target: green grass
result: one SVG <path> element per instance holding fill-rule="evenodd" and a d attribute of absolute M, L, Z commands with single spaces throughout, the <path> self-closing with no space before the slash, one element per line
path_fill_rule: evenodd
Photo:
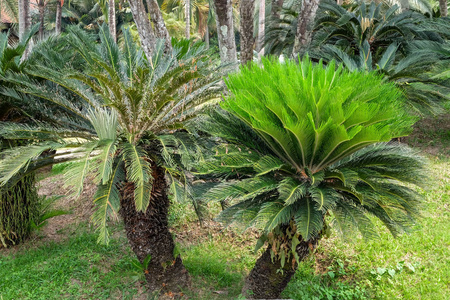
<path fill-rule="evenodd" d="M 435 180 L 426 191 L 419 191 L 423 196 L 423 218 L 420 225 L 411 233 L 395 239 L 380 226 L 380 239 L 366 241 L 356 237 L 346 242 L 333 236 L 321 241 L 315 256 L 302 263 L 297 273 L 283 294 L 284 298 L 303 299 L 450 299 L 450 232 L 450 160 L 446 158 L 432 160 L 430 171 Z M 21 247 L 16 251 L 0 250 L 0 299 L 143 299 L 145 292 L 142 276 L 133 264 L 134 256 L 129 248 L 121 226 L 112 226 L 113 238 L 108 247 L 97 244 L 94 231 L 84 223 L 76 233 L 60 243 Z M 177 204 L 172 208 L 170 220 L 179 236 L 191 230 L 199 231 L 180 239 L 179 246 L 183 260 L 193 279 L 193 290 L 185 292 L 187 299 L 238 299 L 245 275 L 251 268 L 257 256 L 252 252 L 256 238 L 251 234 L 241 235 L 237 232 L 202 229 L 182 221 L 186 218 L 195 222 L 195 217 L 189 204 Z"/>
<path fill-rule="evenodd" d="M 380 226 L 380 238 L 368 241 L 356 238 L 346 242 L 334 237 L 330 239 L 322 241 L 315 264 L 333 270 L 336 274 L 336 262 L 343 262 L 341 267 L 337 267 L 342 274 L 333 280 L 327 278 L 327 273 L 321 274 L 315 274 L 310 262 L 306 262 L 307 268 L 301 267 L 296 277 L 284 293 L 284 297 L 290 297 L 294 299 L 327 299 L 326 293 L 319 288 L 331 290 L 330 295 L 345 288 L 353 297 L 336 296 L 331 299 L 364 299 L 364 295 L 372 299 L 450 299 L 450 234 L 449 230 L 450 220 L 450 161 L 446 159 L 432 161 L 430 168 L 432 177 L 436 179 L 430 186 L 429 190 L 421 192 L 423 196 L 423 218 L 420 225 L 413 232 L 401 236 L 396 239 Z M 308 284 L 313 287 L 304 298 L 300 297 L 297 290 Z M 365 293 L 359 293 L 360 289 L 365 289 Z M 338 286 L 338 282 L 348 287 Z"/>

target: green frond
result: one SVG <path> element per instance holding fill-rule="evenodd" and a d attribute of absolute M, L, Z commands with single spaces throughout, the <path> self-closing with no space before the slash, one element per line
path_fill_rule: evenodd
<path fill-rule="evenodd" d="M 81 152 L 81 157 L 75 157 L 70 167 L 64 170 L 64 174 L 65 186 L 69 187 L 73 192 L 77 196 L 81 195 L 83 188 L 84 183 L 88 174 L 93 171 L 95 165 L 93 162 L 96 157 L 92 154 L 98 145 L 98 141 L 94 141 L 83 144 L 79 149 L 80 154 Z"/>
<path fill-rule="evenodd" d="M 145 211 L 149 204 L 152 187 L 153 178 L 151 174 L 151 166 L 145 151 L 138 146 L 130 143 L 126 143 L 122 145 L 123 147 L 123 158 L 125 165 L 127 176 L 127 180 L 134 183 L 134 197 L 136 209 L 139 211 Z"/>
<path fill-rule="evenodd" d="M 323 227 L 323 219 L 324 217 L 321 211 L 315 208 L 316 205 L 313 200 L 309 197 L 304 197 L 298 204 L 294 217 L 297 228 L 297 232 L 301 235 L 304 240 L 307 241 L 312 238 L 318 236 Z"/>
<path fill-rule="evenodd" d="M 15 147 L 10 149 L 4 150 L 0 153 L 1 157 L 0 164 L 0 186 L 4 185 L 13 177 L 21 172 L 26 171 L 28 167 L 32 161 L 40 156 L 44 151 L 51 150 L 55 150 L 64 146 L 64 144 L 53 142 L 43 142 L 43 143 L 28 145 L 27 146 Z"/>
<path fill-rule="evenodd" d="M 107 224 L 108 216 L 110 216 L 114 219 L 118 220 L 118 213 L 120 206 L 120 194 L 119 189 L 120 183 L 125 180 L 124 165 L 123 163 L 116 160 L 111 172 L 111 176 L 109 181 L 99 185 L 94 198 L 95 210 L 91 218 L 96 230 L 99 234 L 98 243 L 107 244 L 109 243 L 109 234 L 107 228 Z"/>

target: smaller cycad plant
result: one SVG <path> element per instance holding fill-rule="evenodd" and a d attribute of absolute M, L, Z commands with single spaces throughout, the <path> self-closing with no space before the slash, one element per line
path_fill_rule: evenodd
<path fill-rule="evenodd" d="M 389 141 L 409 132 L 414 119 L 405 113 L 402 96 L 392 83 L 383 83 L 380 76 L 372 73 L 348 72 L 332 63 L 325 67 L 305 59 L 299 65 L 289 61 L 283 64 L 265 58 L 260 66 L 255 65 L 244 69 L 238 74 L 230 75 L 226 83 L 231 93 L 221 105 L 227 112 L 215 111 L 201 121 L 198 127 L 223 141 L 199 167 L 199 174 L 216 178 L 222 176 L 228 179 L 210 188 L 203 195 L 214 201 L 231 200 L 231 206 L 222 212 L 219 219 L 228 224 L 233 223 L 260 228 L 263 232 L 256 248 L 268 243 L 267 249 L 257 262 L 246 281 L 243 292 L 251 290 L 256 298 L 277 298 L 294 273 L 298 263 L 306 257 L 329 227 L 327 215 L 333 217 L 338 231 L 346 235 L 350 227 L 357 227 L 366 237 L 377 236 L 377 230 L 368 215 L 376 216 L 395 236 L 413 226 L 419 214 L 417 207 L 420 198 L 409 184 L 424 184 L 423 160 L 407 147 Z"/>

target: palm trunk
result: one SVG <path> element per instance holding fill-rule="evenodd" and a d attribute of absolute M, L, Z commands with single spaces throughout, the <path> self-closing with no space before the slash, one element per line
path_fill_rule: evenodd
<path fill-rule="evenodd" d="M 337 0 L 337 4 L 339 5 L 343 5 L 343 0 Z"/>
<path fill-rule="evenodd" d="M 115 0 L 109 0 L 109 18 L 108 16 L 109 27 L 110 33 L 114 41 L 117 42 L 116 23 L 116 17 L 115 4 Z"/>
<path fill-rule="evenodd" d="M 242 292 L 249 299 L 277 299 L 288 284 L 291 278 L 295 273 L 298 266 L 296 261 L 293 266 L 292 263 L 286 261 L 283 268 L 281 265 L 281 260 L 276 258 L 272 263 L 271 254 L 272 245 L 269 245 L 265 252 L 259 257 L 254 267 L 246 279 Z M 296 251 L 301 262 L 310 254 L 310 247 L 316 245 L 317 241 L 316 240 L 311 243 L 302 241 L 297 245 Z"/>
<path fill-rule="evenodd" d="M 235 41 L 233 21 L 231 0 L 214 0 L 215 10 L 215 14 L 217 27 L 220 57 L 223 64 L 233 64 L 232 69 L 235 69 L 237 66 L 237 60 L 236 45 Z"/>
<path fill-rule="evenodd" d="M 253 24 L 254 4 L 254 0 L 242 0 L 240 4 L 240 15 L 241 19 L 240 26 L 241 53 L 241 64 L 244 65 L 248 62 L 253 60 L 253 49 L 255 41 L 253 34 L 254 25 Z"/>
<path fill-rule="evenodd" d="M 264 49 L 265 29 L 265 0 L 260 0 L 259 15 L 258 30 L 258 34 L 257 51 L 260 58 L 265 55 L 264 54 Z"/>
<path fill-rule="evenodd" d="M 210 45 L 209 34 L 209 27 L 207 23 L 206 27 L 205 36 L 205 43 L 206 49 L 209 49 Z"/>
<path fill-rule="evenodd" d="M 123 219 L 128 240 L 132 249 L 141 263 L 150 255 L 151 259 L 145 270 L 145 276 L 150 289 L 153 291 L 159 291 L 162 293 L 180 291 L 190 285 L 190 278 L 188 273 L 183 264 L 179 254 L 174 258 L 174 253 L 175 245 L 171 234 L 168 228 L 168 216 L 169 200 L 167 194 L 167 185 L 162 168 L 152 165 L 152 175 L 154 179 L 151 194 L 150 204 L 145 213 L 136 211 L 134 200 L 134 188 L 133 183 L 128 183 L 123 186 L 120 213 Z"/>
<path fill-rule="evenodd" d="M 283 0 L 272 0 L 272 4 L 271 11 L 272 19 L 276 19 L 275 20 L 280 18 L 280 10 L 283 6 Z"/>
<path fill-rule="evenodd" d="M 301 11 L 298 17 L 298 22 L 293 51 L 292 55 L 294 59 L 297 59 L 298 55 L 308 46 L 311 40 L 312 36 L 312 30 L 313 24 L 319 4 L 320 0 L 302 0 L 302 6 Z"/>
<path fill-rule="evenodd" d="M 44 36 L 44 20 L 45 8 L 45 4 L 44 0 L 39 0 L 38 2 L 39 20 L 40 23 L 39 28 L 39 39 L 42 40 L 43 40 Z"/>
<path fill-rule="evenodd" d="M 18 3 L 19 24 L 19 39 L 21 42 L 26 31 L 30 29 L 31 25 L 30 6 L 30 1 L 28 0 L 19 0 Z"/>
<path fill-rule="evenodd" d="M 186 26 L 185 33 L 186 39 L 190 39 L 190 0 L 185 0 L 185 10 Z"/>
<path fill-rule="evenodd" d="M 61 32 L 62 7 L 60 0 L 57 0 L 56 3 L 56 12 L 55 31 L 56 35 L 59 35 Z"/>
<path fill-rule="evenodd" d="M 446 17 L 448 15 L 448 11 L 447 0 L 439 0 L 440 12 L 441 17 Z"/>
<path fill-rule="evenodd" d="M 142 0 L 129 0 L 130 8 L 140 37 L 142 49 L 149 60 L 151 59 L 152 55 L 155 45 L 155 41 L 156 41 L 154 33 L 148 17 Z"/>
<path fill-rule="evenodd" d="M 169 33 L 167 29 L 161 12 L 158 4 L 156 0 L 147 0 L 147 5 L 151 20 L 152 20 L 154 26 L 156 37 L 160 38 L 165 40 L 165 48 L 166 52 L 170 52 L 172 51 L 172 47 Z"/>

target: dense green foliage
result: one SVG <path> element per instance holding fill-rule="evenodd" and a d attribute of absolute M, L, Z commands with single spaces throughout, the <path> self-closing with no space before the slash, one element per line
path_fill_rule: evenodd
<path fill-rule="evenodd" d="M 66 171 L 67 183 L 74 187 L 75 194 L 80 194 L 87 174 L 95 172 L 95 182 L 100 185 L 94 200 L 97 209 L 92 219 L 100 231 L 99 241 L 108 242 L 109 238 L 106 229 L 108 215 L 116 216 L 119 205 L 119 183 L 128 180 L 135 184 L 135 203 L 138 210 L 145 211 L 149 202 L 152 185 L 151 165 L 165 164 L 167 173 L 171 178 L 173 193 L 178 192 L 179 186 L 177 179 L 183 179 L 183 174 L 178 167 L 178 163 L 183 164 L 185 159 L 177 160 L 172 154 L 187 154 L 188 140 L 182 132 L 178 138 L 171 134 L 176 129 L 181 127 L 181 122 L 193 116 L 204 106 L 217 101 L 215 84 L 218 73 L 211 72 L 216 65 L 203 54 L 201 47 L 175 47 L 174 53 L 165 56 L 162 42 L 158 44 L 158 51 L 147 60 L 133 42 L 129 34 L 124 32 L 124 44 L 121 49 L 112 41 L 106 26 L 102 26 L 98 36 L 90 35 L 75 27 L 69 29 L 70 33 L 64 40 L 83 62 L 85 71 L 70 66 L 70 62 L 52 59 L 57 53 L 55 49 L 47 49 L 42 61 L 27 70 L 32 75 L 64 88 L 65 92 L 61 93 L 49 86 L 20 75 L 9 74 L 8 81 L 16 85 L 13 89 L 8 89 L 3 93 L 22 101 L 31 95 L 40 99 L 38 104 L 46 112 L 46 106 L 56 107 L 60 113 L 49 110 L 47 116 L 52 122 L 23 125 L 12 123 L 2 123 L 2 133 L 4 138 L 19 138 L 35 142 L 31 146 L 14 148 L 3 153 L 4 157 L 0 165 L 2 184 L 6 183 L 19 171 L 41 166 L 54 162 L 37 158 L 46 150 L 58 150 L 52 158 L 57 162 L 69 160 L 76 161 Z M 98 38 L 102 43 L 96 44 Z M 72 101 L 76 96 L 77 102 Z"/>
<path fill-rule="evenodd" d="M 366 237 L 377 236 L 377 231 L 368 215 L 376 216 L 395 236 L 413 226 L 418 215 L 418 204 L 421 198 L 408 184 L 423 185 L 423 161 L 405 146 L 393 143 L 383 143 L 408 132 L 414 121 L 402 112 L 402 97 L 393 84 L 382 84 L 381 76 L 371 73 L 348 72 L 331 64 L 324 68 L 321 64 L 314 65 L 307 59 L 298 65 L 293 62 L 279 63 L 265 59 L 261 67 L 254 65 L 230 76 L 226 83 L 232 93 L 221 106 L 230 113 L 216 112 L 205 118 L 200 128 L 215 136 L 221 137 L 225 144 L 217 146 L 210 159 L 203 162 L 203 168 L 200 173 L 215 176 L 223 176 L 230 180 L 215 185 L 201 196 L 217 201 L 232 199 L 232 206 L 221 213 L 220 219 L 228 223 L 234 222 L 263 229 L 262 243 L 267 239 L 283 260 L 299 241 L 320 238 L 328 228 L 326 216 L 332 214 L 337 231 L 347 236 L 349 228 L 357 227 Z M 285 237 L 289 242 L 279 241 Z"/>

